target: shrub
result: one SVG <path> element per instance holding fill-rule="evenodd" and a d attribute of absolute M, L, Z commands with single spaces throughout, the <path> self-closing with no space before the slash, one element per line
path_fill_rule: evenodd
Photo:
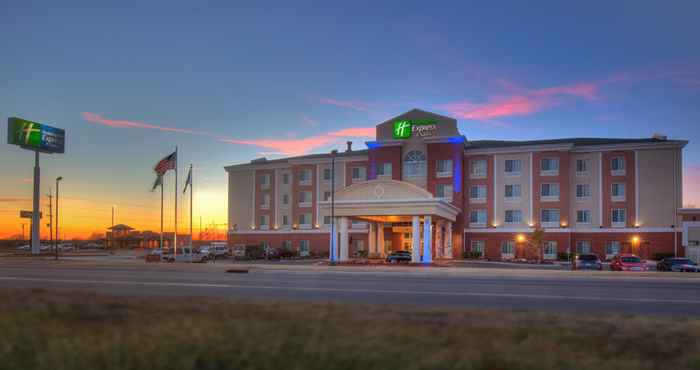
<path fill-rule="evenodd" d="M 675 257 L 673 253 L 655 253 L 653 256 L 654 260 L 661 260 L 665 258 Z"/>
<path fill-rule="evenodd" d="M 559 252 L 558 254 L 557 252 L 557 259 L 561 261 L 570 261 L 574 257 L 574 253 Z"/>
<path fill-rule="evenodd" d="M 463 258 L 466 259 L 478 259 L 482 257 L 482 253 L 478 251 L 465 251 L 463 254 Z"/>

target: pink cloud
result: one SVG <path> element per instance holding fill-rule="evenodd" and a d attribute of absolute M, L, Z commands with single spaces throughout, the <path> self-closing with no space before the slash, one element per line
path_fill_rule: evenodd
<path fill-rule="evenodd" d="M 361 137 L 374 138 L 376 134 L 376 127 L 366 127 L 364 128 L 348 128 L 333 132 L 329 133 L 329 135 L 339 137 Z"/>
<path fill-rule="evenodd" d="M 567 96 L 592 100 L 598 97 L 598 86 L 594 83 L 582 83 L 570 85 L 563 85 L 531 90 L 524 90 L 509 82 L 503 82 L 511 94 L 491 96 L 486 102 L 476 103 L 469 101 L 458 101 L 438 106 L 457 118 L 488 121 L 499 118 L 505 117 L 530 115 L 559 104 L 561 99 Z"/>
<path fill-rule="evenodd" d="M 696 207 L 700 207 L 700 165 L 696 164 L 686 166 L 684 173 L 683 180 L 683 205 L 693 205 Z"/>
<path fill-rule="evenodd" d="M 310 152 L 316 149 L 330 145 L 339 142 L 341 138 L 373 138 L 375 135 L 375 128 L 347 128 L 325 134 L 317 135 L 299 139 L 256 139 L 250 140 L 228 139 L 220 139 L 221 142 L 236 144 L 251 145 L 267 149 L 273 151 L 264 153 L 266 154 L 297 155 L 302 155 Z"/>
<path fill-rule="evenodd" d="M 369 113 L 371 112 L 371 104 L 365 102 L 345 100 L 340 100 L 329 98 L 321 98 L 318 102 L 322 104 L 333 105 L 339 107 L 346 108 L 362 112 Z"/>
<path fill-rule="evenodd" d="M 195 131 L 187 129 L 176 128 L 149 124 L 147 123 L 123 120 L 114 120 L 105 118 L 98 114 L 87 112 L 83 112 L 83 116 L 85 120 L 91 123 L 100 124 L 112 127 L 121 128 L 132 128 L 149 129 L 170 132 L 186 133 L 191 134 L 209 135 L 208 133 L 204 132 Z"/>

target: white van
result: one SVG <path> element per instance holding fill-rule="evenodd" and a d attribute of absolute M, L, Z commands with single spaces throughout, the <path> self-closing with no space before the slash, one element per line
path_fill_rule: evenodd
<path fill-rule="evenodd" d="M 225 258 L 231 255 L 230 254 L 227 242 L 212 242 L 208 245 L 200 247 L 200 251 L 205 251 L 213 258 Z"/>

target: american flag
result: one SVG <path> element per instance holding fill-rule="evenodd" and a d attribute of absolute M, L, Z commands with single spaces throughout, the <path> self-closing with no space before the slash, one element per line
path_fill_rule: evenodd
<path fill-rule="evenodd" d="M 175 169 L 177 160 L 177 151 L 175 151 L 158 162 L 154 168 L 154 171 L 159 175 L 163 175 L 169 170 Z"/>

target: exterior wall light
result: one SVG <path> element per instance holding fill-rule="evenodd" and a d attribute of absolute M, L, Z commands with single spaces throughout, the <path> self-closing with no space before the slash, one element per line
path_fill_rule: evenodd
<path fill-rule="evenodd" d="M 566 227 L 567 225 L 567 223 L 565 222 L 561 222 L 561 227 Z"/>
<path fill-rule="evenodd" d="M 534 222 L 533 224 L 532 222 L 527 225 L 532 228 L 533 226 L 534 228 Z"/>
<path fill-rule="evenodd" d="M 636 236 L 633 236 L 631 240 L 633 245 L 637 245 L 640 243 L 640 239 L 639 236 L 635 235 Z"/>
<path fill-rule="evenodd" d="M 318 228 L 321 226 L 319 224 L 315 224 L 315 228 L 319 229 Z"/>
<path fill-rule="evenodd" d="M 523 234 L 518 234 L 516 237 L 517 242 L 522 243 L 524 242 L 526 238 L 525 237 Z"/>

